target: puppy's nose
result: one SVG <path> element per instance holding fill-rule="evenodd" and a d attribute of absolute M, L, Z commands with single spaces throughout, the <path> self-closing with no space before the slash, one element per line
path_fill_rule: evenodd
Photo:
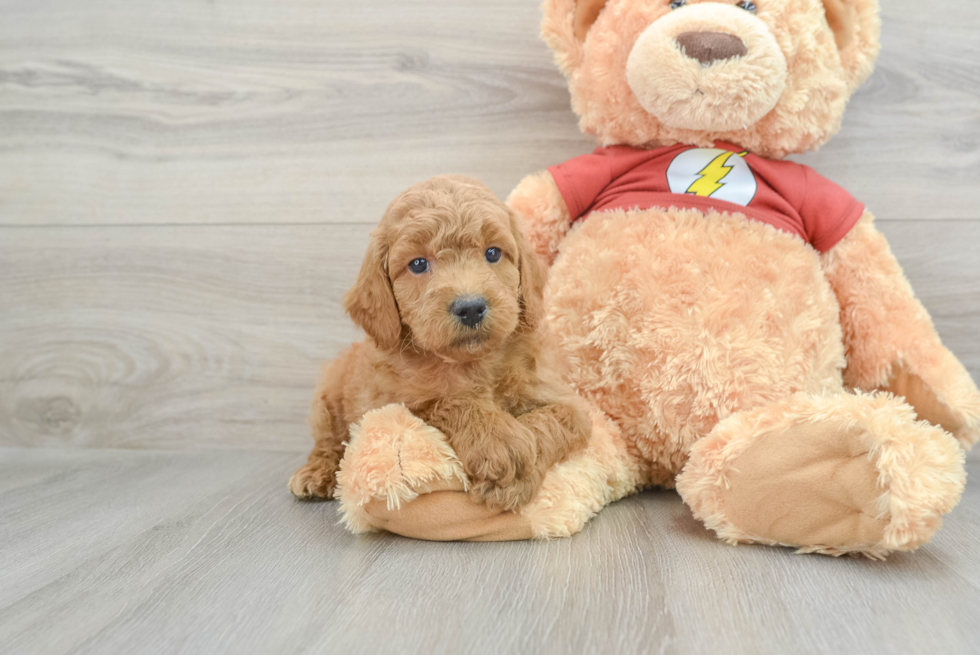
<path fill-rule="evenodd" d="M 675 39 L 685 56 L 698 60 L 703 65 L 709 65 L 715 62 L 743 56 L 747 53 L 747 48 L 741 39 L 731 34 L 719 32 L 686 32 L 679 35 Z"/>
<path fill-rule="evenodd" d="M 487 303 L 485 298 L 476 296 L 464 296 L 456 299 L 450 306 L 450 312 L 464 325 L 472 328 L 477 326 L 485 317 L 487 310 Z"/>

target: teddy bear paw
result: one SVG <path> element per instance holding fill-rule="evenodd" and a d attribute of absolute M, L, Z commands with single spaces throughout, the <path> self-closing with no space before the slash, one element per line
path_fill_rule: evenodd
<path fill-rule="evenodd" d="M 343 520 L 354 533 L 374 530 L 365 509 L 368 504 L 384 501 L 389 510 L 397 510 L 405 503 L 412 501 L 421 494 L 439 490 L 466 490 L 468 483 L 461 464 L 443 434 L 412 414 L 404 405 L 394 404 L 366 413 L 360 422 L 351 426 L 350 441 L 339 469 L 335 494 L 340 503 Z"/>

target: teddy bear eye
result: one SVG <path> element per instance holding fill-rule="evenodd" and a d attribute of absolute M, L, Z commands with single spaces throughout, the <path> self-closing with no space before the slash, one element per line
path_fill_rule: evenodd
<path fill-rule="evenodd" d="M 491 247 L 485 251 L 485 258 L 487 262 L 491 263 L 495 263 L 499 261 L 501 257 L 502 253 L 500 249 L 495 247 Z"/>
<path fill-rule="evenodd" d="M 743 9 L 750 12 L 756 12 L 756 7 L 755 3 L 750 0 L 745 0 L 738 3 L 737 7 L 738 6 Z"/>
<path fill-rule="evenodd" d="M 428 269 L 429 265 L 426 259 L 422 258 L 418 258 L 411 261 L 408 267 L 411 272 L 416 274 L 420 274 L 425 273 Z"/>
<path fill-rule="evenodd" d="M 671 0 L 668 6 L 672 9 L 677 9 L 686 5 L 686 0 Z"/>

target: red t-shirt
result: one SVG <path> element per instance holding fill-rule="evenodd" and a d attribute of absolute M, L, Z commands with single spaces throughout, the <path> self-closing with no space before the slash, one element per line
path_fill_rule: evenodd
<path fill-rule="evenodd" d="M 863 214 L 864 206 L 843 189 L 806 166 L 789 161 L 768 160 L 718 141 L 712 149 L 681 145 L 645 150 L 625 146 L 599 147 L 592 154 L 581 156 L 549 169 L 574 221 L 593 212 L 620 209 L 679 208 L 738 213 L 799 236 L 819 251 L 826 252 L 842 239 Z"/>

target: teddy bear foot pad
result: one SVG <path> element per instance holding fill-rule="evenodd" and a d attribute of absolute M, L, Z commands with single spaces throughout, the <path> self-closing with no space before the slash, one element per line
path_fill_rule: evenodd
<path fill-rule="evenodd" d="M 965 483 L 962 455 L 954 440 L 941 430 L 917 420 L 911 408 L 887 394 L 853 395 L 843 394 L 832 396 L 796 396 L 776 404 L 729 417 L 693 448 L 691 460 L 678 480 L 678 490 L 699 517 L 723 539 L 732 543 L 749 542 L 796 547 L 803 551 L 837 555 L 854 551 L 878 559 L 895 550 L 913 550 L 930 538 L 941 524 L 941 517 L 957 503 Z"/>

